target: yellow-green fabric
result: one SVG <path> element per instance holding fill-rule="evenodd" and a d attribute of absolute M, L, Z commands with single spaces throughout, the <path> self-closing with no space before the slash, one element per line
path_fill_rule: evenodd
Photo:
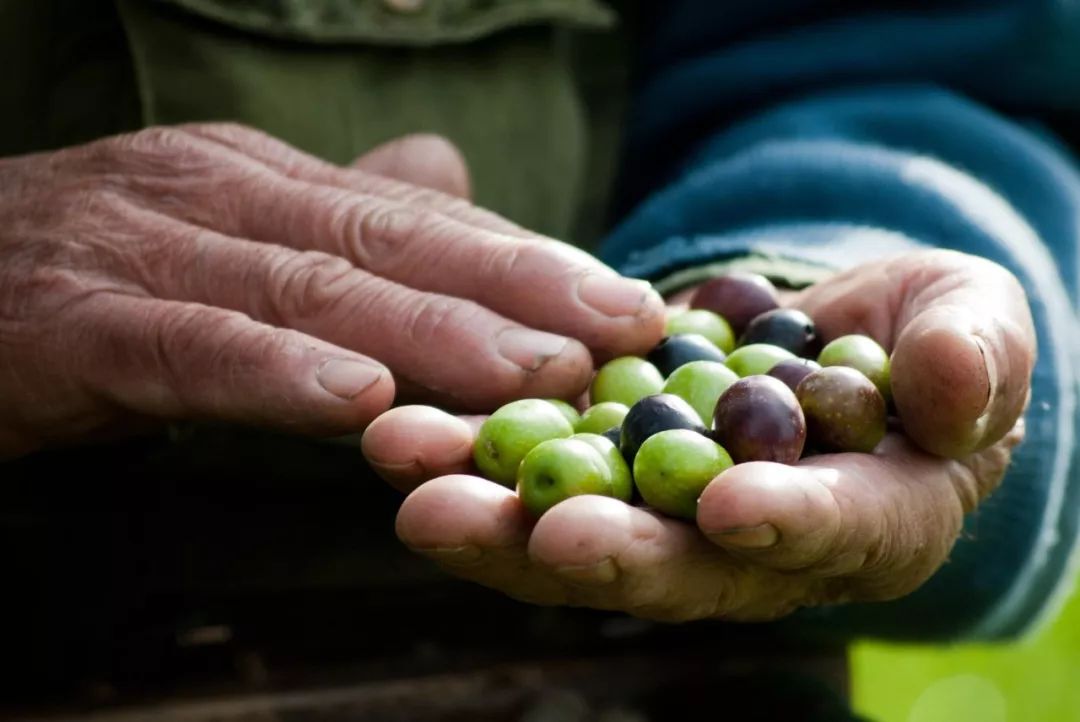
<path fill-rule="evenodd" d="M 0 96 L 11 111 L 0 116 L 0 156 L 59 147 L 142 126 L 222 119 L 250 124 L 330 161 L 345 163 L 379 143 L 408 132 L 444 133 L 463 150 L 471 169 L 476 202 L 549 235 L 578 240 L 596 235 L 614 163 L 626 63 L 621 38 L 626 26 L 611 7 L 596 0 L 52 0 L 15 0 L 0 5 L 0 60 L 9 72 L 0 75 Z"/>

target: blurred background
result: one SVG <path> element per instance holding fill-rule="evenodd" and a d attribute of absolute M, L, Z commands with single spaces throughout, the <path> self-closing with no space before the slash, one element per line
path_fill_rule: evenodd
<path fill-rule="evenodd" d="M 833 649 L 812 649 L 773 636 L 757 625 L 694 625 L 662 630 L 625 618 L 523 605 L 471 585 L 452 582 L 395 542 L 391 523 L 401 496 L 382 483 L 361 484 L 366 469 L 353 449 L 322 447 L 235 430 L 204 430 L 171 443 L 129 442 L 122 446 L 126 462 L 89 484 L 83 469 L 103 468 L 113 449 L 88 448 L 53 457 L 44 468 L 27 460 L 8 465 L 0 508 L 0 545 L 19 551 L 5 567 L 5 654 L 14 661 L 0 683 L 0 719 L 20 718 L 20 713 L 105 711 L 120 705 L 202 700 L 315 687 L 332 689 L 381 679 L 422 678 L 482 668 L 484 714 L 518 709 L 536 696 L 538 681 L 583 686 L 615 700 L 643 697 L 643 707 L 660 715 L 627 719 L 716 720 L 712 706 L 693 705 L 671 717 L 672 706 L 722 694 L 729 714 L 739 693 L 751 699 L 739 722 L 779 720 L 761 706 L 781 696 L 785 675 L 806 666 L 825 670 L 824 681 L 844 687 Z M 858 714 L 880 722 L 1080 722 L 1080 594 L 1075 593 L 1059 617 L 1024 644 L 1009 646 L 911 647 L 859 644 L 850 649 L 852 695 Z M 353 715 L 347 719 L 419 720 L 395 698 L 385 702 L 394 718 Z M 737 687 L 717 692 L 717 674 L 740 670 Z M 540 662 L 524 673 L 516 663 L 527 655 Z M 590 719 L 556 709 L 558 722 Z M 829 710 L 798 719 L 836 721 Z M 576 705 L 581 700 L 544 699 L 544 704 Z M 468 722 L 518 717 L 483 717 L 475 710 Z M 587 652 L 596 665 L 570 662 Z M 302 469 L 309 481 L 300 488 L 293 481 Z"/>
<path fill-rule="evenodd" d="M 966 645 L 951 647 L 911 647 L 863 643 L 852 648 L 853 695 L 857 711 L 877 722 L 1080 722 L 1080 587 L 1072 595 L 1059 617 L 1025 642 L 1008 646 Z"/>

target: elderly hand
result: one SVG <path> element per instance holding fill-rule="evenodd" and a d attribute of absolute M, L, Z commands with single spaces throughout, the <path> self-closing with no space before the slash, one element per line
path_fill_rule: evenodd
<path fill-rule="evenodd" d="M 639 283 L 622 278 L 583 252 L 526 231 L 465 201 L 469 179 L 460 155 L 446 141 L 418 135 L 377 149 L 349 169 L 332 166 L 253 130 L 225 124 L 152 129 L 57 152 L 0 160 L 0 457 L 21 454 L 51 443 L 129 431 L 162 419 L 208 418 L 243 422 L 314 434 L 354 432 L 389 405 L 395 392 L 461 409 L 489 409 L 517 396 L 572 397 L 586 388 L 592 369 L 591 351 L 604 355 L 644 351 L 662 335 L 663 300 Z"/>
<path fill-rule="evenodd" d="M 826 340 L 848 333 L 869 333 L 893 352 L 893 393 L 909 439 L 890 432 L 873 453 L 812 456 L 793 466 L 759 462 L 739 465 L 716 477 L 700 499 L 696 527 L 608 498 L 585 496 L 567 499 L 533 524 L 511 490 L 467 474 L 476 417 L 460 419 L 425 407 L 393 409 L 371 425 L 364 437 L 364 452 L 378 471 L 402 489 L 415 488 L 400 509 L 396 530 L 407 546 L 437 561 L 452 573 L 535 603 L 588 606 L 665 620 L 712 618 L 760 620 L 777 618 L 804 606 L 890 599 L 912 592 L 944 562 L 961 530 L 963 517 L 997 486 L 1019 441 L 1035 351 L 1033 327 L 1023 290 L 1008 272 L 987 260 L 935 250 L 855 268 L 794 296 L 790 303 L 815 317 Z"/>

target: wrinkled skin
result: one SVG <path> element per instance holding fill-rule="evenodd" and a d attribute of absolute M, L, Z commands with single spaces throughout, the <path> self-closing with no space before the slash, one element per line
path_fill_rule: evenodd
<path fill-rule="evenodd" d="M 0 459 L 49 446 L 127 434 L 177 418 L 225 420 L 317 435 L 356 432 L 397 398 L 431 401 L 450 408 L 486 410 L 521 396 L 573 398 L 587 387 L 596 358 L 646 351 L 662 334 L 663 301 L 646 286 L 626 279 L 571 246 L 537 236 L 467 202 L 469 176 L 459 152 L 439 137 L 413 135 L 374 150 L 349 169 L 328 164 L 249 128 L 206 124 L 152 129 L 55 152 L 0 160 Z"/>
<path fill-rule="evenodd" d="M 470 474 L 469 452 L 480 417 L 457 418 L 433 409 L 414 406 L 394 409 L 375 421 L 363 437 L 365 454 L 387 480 L 409 493 L 397 518 L 397 533 L 405 544 L 457 575 L 531 602 L 622 610 L 641 617 L 672 621 L 714 618 L 746 621 L 776 619 L 801 607 L 898 598 L 916 589 L 944 563 L 960 532 L 964 516 L 999 485 L 1013 448 L 1023 437 L 1022 421 L 1035 354 L 1035 337 L 1025 295 L 1015 278 L 994 263 L 952 252 L 930 250 L 861 266 L 785 299 L 812 316 L 826 340 L 850 333 L 867 333 L 893 352 L 894 397 L 910 438 L 889 433 L 872 454 L 837 454 L 807 458 L 794 466 L 760 462 L 738 465 L 716 477 L 701 497 L 695 526 L 611 499 L 582 496 L 560 504 L 533 524 L 512 492 Z"/>

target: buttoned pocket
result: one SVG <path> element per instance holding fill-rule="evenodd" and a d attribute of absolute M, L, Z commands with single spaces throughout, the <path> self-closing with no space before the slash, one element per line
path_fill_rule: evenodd
<path fill-rule="evenodd" d="M 570 27 L 599 28 L 608 26 L 614 20 L 611 11 L 595 0 L 158 0 L 239 29 L 286 39 L 326 43 L 362 42 L 394 46 L 422 46 L 471 41 L 508 28 L 548 23 Z"/>
<path fill-rule="evenodd" d="M 145 124 L 165 124 L 209 120 L 228 120 L 255 126 L 325 159 L 344 164 L 380 143 L 413 131 L 444 134 L 461 149 L 469 165 L 475 202 L 539 231 L 566 238 L 580 208 L 587 151 L 587 118 L 578 91 L 566 36 L 579 31 L 601 31 L 614 23 L 612 12 L 595 0 L 117 0 L 129 37 Z"/>

